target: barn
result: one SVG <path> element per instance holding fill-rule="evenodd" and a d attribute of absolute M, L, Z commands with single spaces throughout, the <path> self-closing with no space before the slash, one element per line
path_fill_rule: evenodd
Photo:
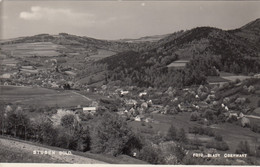
<path fill-rule="evenodd" d="M 95 107 L 83 107 L 83 113 L 88 114 L 92 114 L 92 115 L 96 113 L 97 108 Z"/>

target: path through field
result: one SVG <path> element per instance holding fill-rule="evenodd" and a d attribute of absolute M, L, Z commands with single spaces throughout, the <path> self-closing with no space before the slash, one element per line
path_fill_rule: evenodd
<path fill-rule="evenodd" d="M 260 119 L 260 116 L 250 115 L 245 115 L 245 117 L 250 118 Z"/>
<path fill-rule="evenodd" d="M 73 93 L 82 97 L 90 101 L 91 101 L 91 99 L 77 92 L 73 91 L 72 90 Z"/>
<path fill-rule="evenodd" d="M 16 151 L 23 152 L 25 153 L 34 155 L 33 153 L 35 150 L 40 151 L 50 151 L 50 150 L 50 149 L 39 146 L 34 145 L 18 141 L 0 138 L 0 143 L 5 147 L 7 147 L 11 149 L 15 149 Z M 44 154 L 40 156 L 46 156 L 46 157 L 50 156 L 52 160 L 63 161 L 61 162 L 68 163 L 87 164 L 105 164 L 105 162 L 100 161 L 85 157 L 77 155 L 60 155 L 58 150 L 52 150 L 51 151 L 55 151 L 55 154 L 46 155 Z"/>

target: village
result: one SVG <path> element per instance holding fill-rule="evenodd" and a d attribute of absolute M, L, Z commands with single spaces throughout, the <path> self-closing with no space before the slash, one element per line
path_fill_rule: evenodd
<path fill-rule="evenodd" d="M 210 84 L 206 86 L 192 87 L 180 89 L 170 87 L 164 90 L 158 90 L 150 87 L 146 89 L 139 88 L 134 86 L 130 86 L 122 88 L 115 86 L 102 85 L 101 87 L 90 87 L 87 85 L 82 85 L 74 80 L 76 73 L 71 72 L 71 66 L 63 67 L 59 64 L 63 63 L 54 58 L 49 60 L 45 60 L 39 68 L 32 65 L 27 65 L 22 62 L 18 62 L 13 60 L 1 67 L 3 75 L 1 77 L 1 85 L 25 86 L 40 87 L 61 90 L 68 89 L 72 91 L 76 91 L 84 96 L 88 96 L 89 93 L 94 94 L 99 98 L 93 100 L 97 102 L 92 106 L 84 106 L 80 107 L 76 104 L 70 108 L 64 108 L 64 111 L 78 111 L 79 108 L 86 114 L 94 115 L 97 110 L 108 109 L 112 106 L 114 107 L 113 111 L 117 112 L 119 115 L 128 120 L 149 122 L 156 121 L 152 119 L 151 114 L 159 113 L 160 114 L 169 114 L 173 115 L 179 112 L 190 112 L 192 120 L 199 120 L 206 124 L 216 123 L 209 120 L 203 115 L 205 110 L 212 110 L 213 114 L 216 108 L 222 108 L 224 117 L 223 120 L 227 121 L 231 119 L 241 120 L 242 125 L 243 127 L 249 124 L 249 119 L 246 118 L 250 108 L 243 107 L 238 110 L 237 105 L 241 105 L 242 106 L 246 104 L 246 98 L 236 97 L 236 99 L 232 99 L 233 103 L 230 103 L 230 98 L 226 97 L 222 98 L 216 97 L 216 91 L 223 88 L 223 83 Z M 248 87 L 244 86 L 243 89 L 252 94 L 256 89 L 252 85 Z M 242 82 L 238 81 L 232 83 L 235 87 L 239 87 Z M 183 68 L 186 62 L 180 66 L 177 61 L 177 68 Z M 258 78 L 258 74 L 253 77 Z M 224 84 L 229 85 L 226 81 Z M 8 75 L 4 72 L 9 72 Z"/>

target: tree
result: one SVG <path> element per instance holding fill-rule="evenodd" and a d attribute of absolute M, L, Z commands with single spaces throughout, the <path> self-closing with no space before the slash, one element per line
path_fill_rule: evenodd
<path fill-rule="evenodd" d="M 164 159 L 161 153 L 161 150 L 158 148 L 152 147 L 154 146 L 147 144 L 149 145 L 144 146 L 140 152 L 140 154 L 138 158 L 145 161 L 150 163 L 153 164 L 162 164 L 164 163 Z"/>
<path fill-rule="evenodd" d="M 63 127 L 72 129 L 75 121 L 75 116 L 72 114 L 66 114 L 68 115 L 64 115 L 61 119 L 61 124 Z"/>
<path fill-rule="evenodd" d="M 8 131 L 13 133 L 14 137 L 21 136 L 19 137 L 24 137 L 26 139 L 28 131 L 27 132 L 30 122 L 30 121 L 27 115 L 23 113 L 21 108 L 18 107 L 16 110 L 17 111 L 11 111 L 7 113 L 7 119 L 6 117 L 7 127 Z"/>
<path fill-rule="evenodd" d="M 63 88 L 66 90 L 70 90 L 71 89 L 70 84 L 66 83 L 63 85 Z"/>
<path fill-rule="evenodd" d="M 172 125 L 171 125 L 168 130 L 166 137 L 167 140 L 177 140 L 177 129 Z"/>
<path fill-rule="evenodd" d="M 110 154 L 115 156 L 116 155 L 121 154 L 127 145 L 127 144 L 133 136 L 133 132 L 127 126 L 126 122 L 122 119 L 120 119 L 118 115 L 113 113 L 105 112 L 103 115 L 98 117 L 97 123 L 92 134 L 92 138 L 96 140 L 92 140 L 91 150 L 96 153 L 101 153 Z"/>
<path fill-rule="evenodd" d="M 182 145 L 177 145 L 174 150 L 174 152 L 176 156 L 178 161 L 181 162 L 183 158 L 184 158 L 186 154 L 184 149 Z"/>
<path fill-rule="evenodd" d="M 185 130 L 182 128 L 181 128 L 178 134 L 178 141 L 182 143 L 187 143 L 188 141 L 187 137 L 186 136 Z"/>
<path fill-rule="evenodd" d="M 6 122 L 5 117 L 5 106 L 3 102 L 0 102 L 0 115 L 1 125 L 0 123 L 1 131 L 2 136 L 3 135 L 5 131 L 5 120 Z"/>
<path fill-rule="evenodd" d="M 190 121 L 197 121 L 199 118 L 199 113 L 197 112 L 192 112 L 190 117 Z"/>
<path fill-rule="evenodd" d="M 43 117 L 39 119 L 37 123 L 35 120 L 33 127 L 34 125 L 35 136 L 37 136 L 36 138 L 39 142 L 50 145 L 55 145 L 56 141 L 56 140 L 58 133 L 57 129 L 54 128 L 52 122 L 48 119 L 45 117 Z"/>

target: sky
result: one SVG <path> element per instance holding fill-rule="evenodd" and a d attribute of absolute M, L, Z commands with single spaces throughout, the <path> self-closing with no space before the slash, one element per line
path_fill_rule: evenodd
<path fill-rule="evenodd" d="M 172 33 L 181 30 L 186 30 L 201 26 L 208 26 L 220 28 L 225 30 L 238 28 L 260 17 L 260 1 L 126 1 L 122 0 L 108 1 L 71 1 L 73 0 L 62 1 L 58 0 L 54 1 L 32 0 L 30 1 L 0 0 L 1 38 L 6 39 L 24 36 L 28 36 L 45 33 L 52 34 L 57 34 L 63 32 L 75 35 L 92 37 L 92 38 L 113 40 L 111 39 L 137 38 L 152 35 L 158 35 Z"/>

